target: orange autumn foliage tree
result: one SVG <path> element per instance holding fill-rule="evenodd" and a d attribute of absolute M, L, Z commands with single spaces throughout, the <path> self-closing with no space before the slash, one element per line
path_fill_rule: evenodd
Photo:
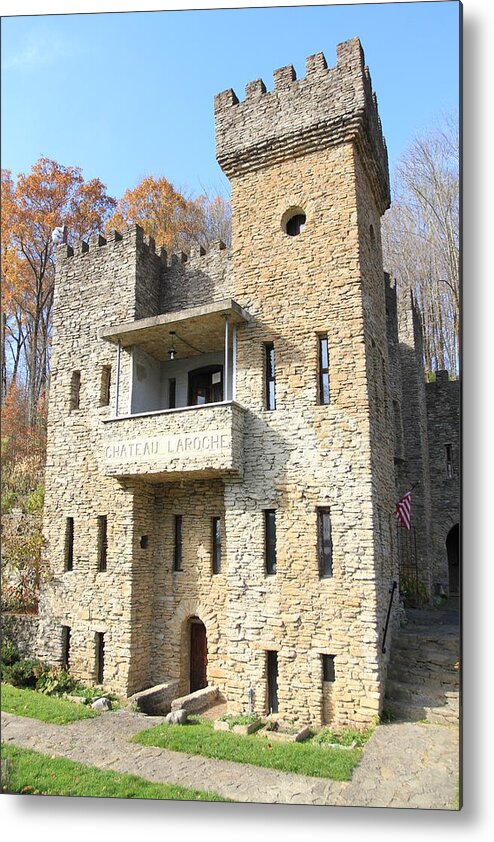
<path fill-rule="evenodd" d="M 137 223 L 142 227 L 146 235 L 153 237 L 158 247 L 164 246 L 168 252 L 189 252 L 193 245 L 201 245 L 207 247 L 213 240 L 222 239 L 228 246 L 230 242 L 230 202 L 217 195 L 212 199 L 203 194 L 196 199 L 185 198 L 165 177 L 157 178 L 148 175 L 135 188 L 127 190 L 118 202 L 115 213 L 107 224 L 107 230 L 114 229 L 121 230 L 131 223 Z"/>
<path fill-rule="evenodd" d="M 147 176 L 135 188 L 127 190 L 117 204 L 116 211 L 107 224 L 107 230 L 114 228 L 120 230 L 132 223 L 137 223 L 142 227 L 146 235 L 154 238 L 157 246 L 164 246 L 168 252 L 187 251 L 190 243 L 200 231 L 201 219 L 200 210 L 193 201 L 187 199 L 174 188 L 164 177 L 158 178 Z"/>
<path fill-rule="evenodd" d="M 106 189 L 99 179 L 84 180 L 80 168 L 63 166 L 48 158 L 41 158 L 33 166 L 28 174 L 19 174 L 15 187 L 9 171 L 2 172 L 2 283 L 4 291 L 2 309 L 2 388 L 4 396 L 11 382 L 17 383 L 20 367 L 25 374 L 28 425 L 32 426 L 36 419 L 38 406 L 46 391 L 49 371 L 49 350 L 53 293 L 55 247 L 52 241 L 52 232 L 57 226 L 66 225 L 69 239 L 84 238 L 103 229 L 106 219 L 115 207 L 115 200 L 106 194 Z"/>
<path fill-rule="evenodd" d="M 9 171 L 2 169 L 1 196 L 1 272 L 2 305 L 1 320 L 1 397 L 5 397 L 7 389 L 7 364 L 6 353 L 8 344 L 11 355 L 11 381 L 14 385 L 17 381 L 17 373 L 24 343 L 23 314 L 25 310 L 28 285 L 27 267 L 19 255 L 14 245 L 14 228 L 15 186 Z"/>

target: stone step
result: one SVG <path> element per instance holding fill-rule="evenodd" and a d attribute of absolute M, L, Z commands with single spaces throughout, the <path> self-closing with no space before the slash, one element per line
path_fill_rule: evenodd
<path fill-rule="evenodd" d="M 426 659 L 415 659 L 398 656 L 392 654 L 389 664 L 389 668 L 393 667 L 406 673 L 407 672 L 421 674 L 430 674 L 432 675 L 443 674 L 447 676 L 460 678 L 460 665 L 458 661 L 440 664 L 433 660 Z"/>
<path fill-rule="evenodd" d="M 424 667 L 412 669 L 410 665 L 404 666 L 398 665 L 391 663 L 388 668 L 387 675 L 387 680 L 409 683 L 436 686 L 444 686 L 452 690 L 460 688 L 460 677 L 458 671 L 447 671 L 439 669 L 429 669 Z"/>
<path fill-rule="evenodd" d="M 190 713 L 195 713 L 203 711 L 218 702 L 219 690 L 216 686 L 208 686 L 208 687 L 198 690 L 185 696 L 174 699 L 171 704 L 171 711 L 183 709 Z"/>
<path fill-rule="evenodd" d="M 457 651 L 443 650 L 438 647 L 423 646 L 419 647 L 391 647 L 392 658 L 403 659 L 429 661 L 440 664 L 454 664 L 460 660 L 460 653 Z"/>
<path fill-rule="evenodd" d="M 409 664 L 412 667 L 428 666 L 431 668 L 443 669 L 458 672 L 460 659 L 452 653 L 447 653 L 435 652 L 431 650 L 423 650 L 420 652 L 408 652 L 403 649 L 398 651 L 395 649 L 391 654 L 391 662 L 400 666 L 405 666 Z"/>
<path fill-rule="evenodd" d="M 420 651 L 425 648 L 437 651 L 443 653 L 450 652 L 456 654 L 459 658 L 460 648 L 459 640 L 457 636 L 453 637 L 449 636 L 440 637 L 432 633 L 427 635 L 406 632 L 402 630 L 398 634 L 394 636 L 392 643 L 394 649 L 399 650 L 404 649 L 408 651 L 416 650 Z"/>
<path fill-rule="evenodd" d="M 410 701 L 416 703 L 432 703 L 436 705 L 447 704 L 457 704 L 459 699 L 459 691 L 452 689 L 449 686 L 443 687 L 439 685 L 431 686 L 431 682 L 418 684 L 406 683 L 389 679 L 386 683 L 386 698 L 401 701 Z"/>
<path fill-rule="evenodd" d="M 414 703 L 389 699 L 385 699 L 384 709 L 388 713 L 396 720 L 407 721 L 419 721 L 424 720 L 436 724 L 453 724 L 458 722 L 460 708 L 450 702 L 446 705 L 437 705 L 425 703 Z"/>

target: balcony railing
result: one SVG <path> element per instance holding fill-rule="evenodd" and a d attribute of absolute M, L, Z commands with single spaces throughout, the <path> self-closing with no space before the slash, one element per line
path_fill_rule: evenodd
<path fill-rule="evenodd" d="M 104 422 L 104 434 L 101 454 L 104 475 L 119 477 L 148 477 L 154 481 L 170 481 L 183 477 L 212 477 L 226 475 L 243 476 L 243 448 L 244 408 L 232 401 L 169 410 L 115 417 Z"/>

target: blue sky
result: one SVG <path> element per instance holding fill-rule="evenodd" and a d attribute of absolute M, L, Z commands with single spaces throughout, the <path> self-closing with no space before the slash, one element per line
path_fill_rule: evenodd
<path fill-rule="evenodd" d="M 191 193 L 227 191 L 229 185 L 215 161 L 213 94 L 232 86 L 242 100 L 246 83 L 261 76 L 270 90 L 274 69 L 292 63 L 299 77 L 305 75 L 305 58 L 323 50 L 329 66 L 336 63 L 336 43 L 358 35 L 361 39 L 376 94 L 392 167 L 414 136 L 434 127 L 442 113 L 458 110 L 458 2 L 426 2 L 177 11 L 6 17 L 2 18 L 2 165 L 16 173 L 26 172 L 41 155 L 53 158 L 62 164 L 80 166 L 86 178 L 99 177 L 115 197 L 147 175 L 166 176 L 175 186 Z"/>

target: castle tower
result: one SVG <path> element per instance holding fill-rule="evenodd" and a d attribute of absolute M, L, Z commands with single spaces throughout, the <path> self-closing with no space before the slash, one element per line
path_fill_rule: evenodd
<path fill-rule="evenodd" d="M 153 589 L 153 569 L 150 557 L 140 547 L 142 512 L 153 505 L 148 488 L 139 478 L 120 482 L 105 474 L 101 456 L 102 438 L 108 420 L 129 406 L 131 383 L 131 357 L 123 351 L 116 366 L 116 351 L 98 335 L 110 318 L 125 323 L 159 312 L 160 279 L 166 263 L 166 254 L 156 252 L 153 239 L 144 239 L 142 229 L 134 225 L 121 234 L 116 231 L 106 239 L 97 235 L 72 247 L 64 245 L 57 248 L 57 273 L 55 286 L 52 363 L 48 416 L 44 514 L 43 518 L 44 558 L 49 573 L 41 585 L 38 655 L 48 661 L 69 664 L 74 677 L 89 683 L 103 683 L 124 695 L 147 677 L 150 646 L 148 590 Z"/>
<path fill-rule="evenodd" d="M 396 576 L 393 407 L 390 390 L 380 229 L 380 218 L 389 203 L 387 156 L 370 79 L 357 38 L 338 47 L 338 65 L 329 69 L 321 53 L 308 59 L 306 77 L 297 81 L 292 67 L 276 70 L 274 91 L 268 93 L 262 81 L 249 83 L 244 103 L 231 90 L 215 97 L 218 160 L 232 183 L 233 245 L 168 258 L 134 226 L 107 242 L 102 238 L 58 251 L 44 524 L 45 556 L 50 569 L 41 600 L 39 655 L 69 666 L 75 677 L 127 695 L 139 693 L 139 704 L 164 713 L 174 698 L 208 688 L 227 700 L 229 712 L 273 713 L 305 724 L 368 725 L 381 708 L 385 670 L 383 639 L 391 585 Z"/>
<path fill-rule="evenodd" d="M 252 317 L 238 337 L 237 401 L 246 409 L 243 482 L 225 480 L 231 675 L 229 700 L 244 710 L 249 686 L 254 690 L 255 704 L 262 709 L 275 686 L 279 713 L 315 722 L 366 723 L 379 711 L 383 676 L 382 637 L 391 584 L 396 575 L 394 536 L 393 408 L 390 404 L 380 218 L 389 205 L 387 155 L 369 74 L 358 38 L 337 46 L 337 65 L 329 69 L 321 52 L 307 60 L 306 77 L 298 81 L 291 65 L 274 72 L 274 90 L 268 93 L 262 79 L 248 84 L 243 103 L 231 89 L 215 97 L 217 158 L 232 185 L 232 295 Z M 266 531 L 276 529 L 276 572 L 267 570 L 263 560 Z"/>

